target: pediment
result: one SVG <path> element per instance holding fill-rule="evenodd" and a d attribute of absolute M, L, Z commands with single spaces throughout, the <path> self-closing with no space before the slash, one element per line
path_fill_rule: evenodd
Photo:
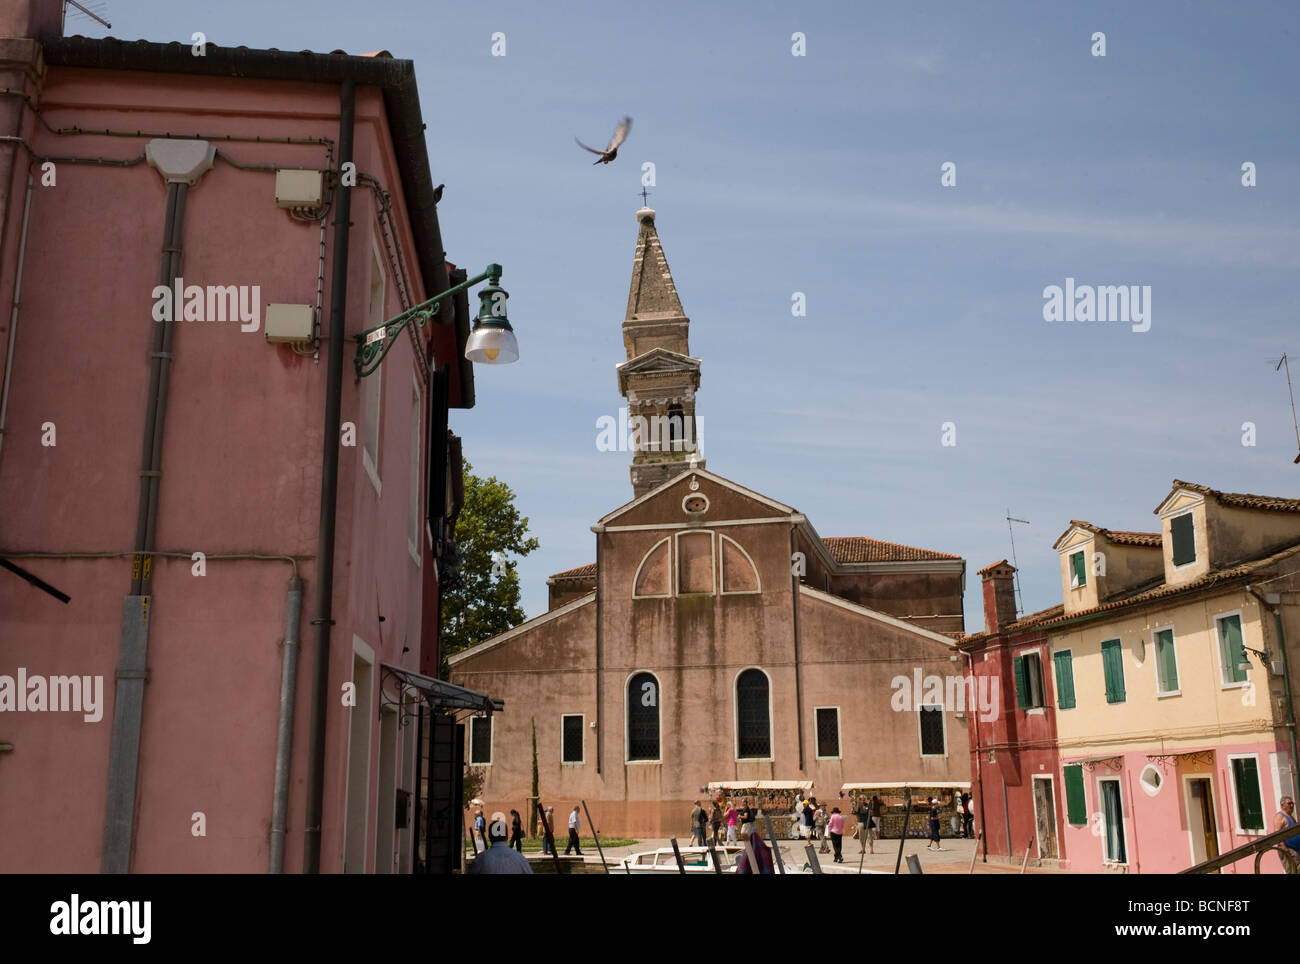
<path fill-rule="evenodd" d="M 1155 510 L 1155 514 L 1162 516 L 1185 510 L 1204 502 L 1204 496 L 1199 493 L 1176 487 Z"/>
<path fill-rule="evenodd" d="M 655 348 L 617 366 L 621 378 L 634 374 L 657 373 L 698 373 L 702 360 L 661 348 Z"/>
<path fill-rule="evenodd" d="M 597 527 L 634 525 L 639 526 L 678 525 L 690 522 L 707 528 L 712 523 L 723 521 L 732 522 L 750 519 L 770 519 L 797 515 L 796 510 L 706 470 L 684 464 L 681 473 L 650 492 L 610 513 L 598 522 Z M 687 515 L 686 498 L 697 494 L 705 497 L 708 506 L 698 515 Z"/>
<path fill-rule="evenodd" d="M 1096 537 L 1093 532 L 1082 526 L 1075 525 L 1066 530 L 1056 542 L 1053 547 L 1062 553 L 1074 551 L 1092 541 Z"/>

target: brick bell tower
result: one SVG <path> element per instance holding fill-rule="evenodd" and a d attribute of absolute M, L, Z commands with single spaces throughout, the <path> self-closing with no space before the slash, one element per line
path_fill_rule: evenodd
<path fill-rule="evenodd" d="M 689 320 L 685 315 L 655 228 L 655 210 L 643 206 L 635 215 L 639 226 L 627 309 L 622 328 L 627 360 L 617 367 L 619 391 L 627 401 L 628 436 L 633 455 L 630 477 L 637 498 L 691 467 L 692 459 L 698 468 L 705 465 L 700 447 L 700 424 L 696 418 L 695 400 L 700 380 L 700 360 L 690 356 L 688 341 Z"/>

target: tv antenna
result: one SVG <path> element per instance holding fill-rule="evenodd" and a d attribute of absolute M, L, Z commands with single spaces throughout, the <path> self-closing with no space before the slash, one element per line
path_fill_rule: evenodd
<path fill-rule="evenodd" d="M 1012 523 L 1030 524 L 1028 521 L 1010 516 L 1010 510 L 1008 506 L 1006 518 L 1011 544 L 1012 565 L 1016 569 L 1014 580 L 1017 608 L 1017 618 L 1023 610 L 1020 585 L 1018 564 L 1014 544 L 1014 535 Z"/>
<path fill-rule="evenodd" d="M 111 24 L 98 14 L 105 11 L 106 4 L 101 0 L 90 0 L 95 5 L 93 9 L 75 0 L 64 0 L 64 12 L 66 16 L 68 6 L 75 8 L 74 13 L 78 12 L 83 15 L 99 22 L 109 29 L 113 28 Z"/>
<path fill-rule="evenodd" d="M 1285 368 L 1293 420 L 1293 427 L 1295 428 L 1298 451 L 1300 449 L 1300 423 L 1297 422 L 1294 399 L 1289 371 L 1289 365 L 1286 353 L 1284 352 L 1276 364 L 1275 368 L 1275 372 L 1280 369 Z M 1297 455 L 1293 462 L 1300 465 L 1300 454 Z"/>

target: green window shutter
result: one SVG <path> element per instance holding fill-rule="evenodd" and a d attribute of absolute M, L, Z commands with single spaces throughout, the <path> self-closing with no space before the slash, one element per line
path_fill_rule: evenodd
<path fill-rule="evenodd" d="M 1103 642 L 1102 649 L 1107 701 L 1111 703 L 1124 702 L 1126 698 L 1121 647 L 1121 641 L 1117 639 Z"/>
<path fill-rule="evenodd" d="M 1173 692 L 1179 689 L 1173 630 L 1162 630 L 1156 634 L 1156 651 L 1160 690 L 1162 692 Z"/>
<path fill-rule="evenodd" d="M 1247 673 L 1238 668 L 1241 663 L 1247 661 L 1243 644 L 1240 617 L 1235 615 L 1218 621 L 1221 659 L 1223 667 L 1223 678 L 1229 682 L 1241 682 L 1247 679 Z"/>
<path fill-rule="evenodd" d="M 1072 570 L 1074 587 L 1081 587 L 1087 585 L 1087 576 L 1084 551 L 1073 553 L 1070 558 Z"/>
<path fill-rule="evenodd" d="M 1264 824 L 1257 762 L 1252 758 L 1238 759 L 1232 760 L 1238 812 L 1243 830 L 1264 830 Z"/>
<path fill-rule="evenodd" d="M 1081 826 L 1087 824 L 1087 813 L 1082 766 L 1077 764 L 1064 766 L 1064 778 L 1067 802 L 1067 819 L 1069 824 L 1073 826 Z"/>
<path fill-rule="evenodd" d="M 1171 519 L 1172 558 L 1175 566 L 1179 566 L 1196 561 L 1193 520 L 1193 514 L 1189 512 Z"/>
<path fill-rule="evenodd" d="M 1072 654 L 1068 651 L 1054 654 L 1053 659 L 1055 670 L 1055 682 L 1057 691 L 1058 709 L 1074 708 L 1076 706 L 1072 668 Z"/>
<path fill-rule="evenodd" d="M 1025 709 L 1028 704 L 1026 691 L 1027 687 L 1022 657 L 1016 656 L 1013 661 L 1017 699 L 1017 704 L 1020 709 Z"/>

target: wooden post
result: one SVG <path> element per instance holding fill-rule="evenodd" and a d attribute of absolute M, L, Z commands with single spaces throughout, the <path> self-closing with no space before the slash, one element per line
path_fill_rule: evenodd
<path fill-rule="evenodd" d="M 900 838 L 899 848 L 894 872 L 897 876 L 902 861 L 904 845 L 907 838 L 907 834 L 912 806 L 911 791 L 911 787 L 905 788 L 905 811 L 904 822 Z"/>
<path fill-rule="evenodd" d="M 970 866 L 967 873 L 973 874 L 973 868 L 979 853 L 979 844 L 980 840 L 983 836 L 983 831 L 981 830 L 977 832 L 976 845 L 973 851 Z"/>
<path fill-rule="evenodd" d="M 1021 874 L 1023 874 L 1027 865 L 1027 862 L 1029 858 L 1029 853 L 1034 841 L 1034 837 L 1032 835 L 1026 848 L 1025 854 L 1020 871 Z"/>
<path fill-rule="evenodd" d="M 601 862 L 606 874 L 610 873 L 608 866 L 603 855 L 603 850 L 600 843 L 597 831 L 584 799 L 581 803 L 591 829 Z"/>
<path fill-rule="evenodd" d="M 679 871 L 682 875 L 686 874 L 685 866 L 680 853 L 676 836 L 673 835 L 669 837 Z"/>
<path fill-rule="evenodd" d="M 763 811 L 766 829 L 768 830 L 770 844 L 773 850 L 778 874 L 786 874 L 781 853 L 774 831 L 772 822 L 769 814 L 765 811 Z"/>
<path fill-rule="evenodd" d="M 545 809 L 539 796 L 537 801 L 538 813 L 543 826 L 543 840 L 544 849 L 549 843 L 549 848 L 552 856 L 556 874 L 560 873 L 560 863 L 558 859 L 558 851 L 556 846 L 552 827 L 545 814 Z"/>

